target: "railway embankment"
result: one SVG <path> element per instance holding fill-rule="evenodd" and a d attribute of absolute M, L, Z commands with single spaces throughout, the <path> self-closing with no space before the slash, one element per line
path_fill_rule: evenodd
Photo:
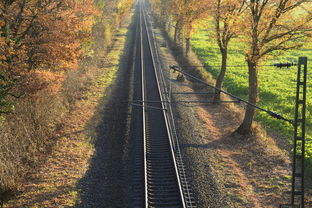
<path fill-rule="evenodd" d="M 264 126 L 257 124 L 256 130 L 252 136 L 241 136 L 233 133 L 242 121 L 244 105 L 229 103 L 213 104 L 205 103 L 175 103 L 175 112 L 183 157 L 186 162 L 196 197 L 200 207 L 266 207 L 277 207 L 281 204 L 289 203 L 291 185 L 290 181 L 291 175 L 291 169 L 290 146 L 282 136 L 266 131 Z M 210 83 L 215 83 L 212 77 L 205 69 L 200 61 L 192 51 L 188 58 L 184 57 L 180 50 L 173 42 L 167 32 L 156 27 L 153 31 L 156 35 L 159 49 L 163 63 L 163 68 L 172 85 L 172 98 L 176 101 L 182 100 L 195 101 L 212 101 L 212 90 L 200 84 L 188 79 L 182 82 L 178 81 L 179 73 L 168 70 L 170 65 L 181 65 L 182 69 Z M 308 207 L 311 206 L 311 190 L 307 189 L 306 202 Z M 224 96 L 222 100 L 230 100 L 229 97 Z M 206 96 L 200 93 L 207 93 Z"/>

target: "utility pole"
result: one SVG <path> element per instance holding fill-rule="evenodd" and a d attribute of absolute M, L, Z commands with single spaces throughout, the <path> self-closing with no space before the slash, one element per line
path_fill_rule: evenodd
<path fill-rule="evenodd" d="M 306 109 L 306 97 L 307 75 L 307 57 L 299 57 L 298 66 L 297 80 L 296 99 L 295 111 L 294 126 L 294 133 L 293 160 L 292 179 L 291 200 L 291 204 L 283 205 L 279 206 L 282 208 L 305 208 L 304 201 L 304 193 L 305 195 L 304 186 L 305 162 L 305 131 Z"/>

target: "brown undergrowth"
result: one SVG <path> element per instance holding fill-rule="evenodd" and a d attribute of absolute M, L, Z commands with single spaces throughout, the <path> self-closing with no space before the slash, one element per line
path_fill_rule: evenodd
<path fill-rule="evenodd" d="M 56 138 L 54 138 L 55 143 L 45 161 L 39 168 L 28 177 L 27 181 L 20 186 L 16 198 L 11 200 L 3 206 L 7 208 L 19 208 L 30 207 L 34 208 L 51 207 L 72 207 L 80 201 L 79 189 L 77 185 L 81 179 L 85 174 L 89 167 L 89 162 L 95 151 L 93 140 L 96 135 L 96 129 L 102 118 L 99 105 L 104 106 L 107 99 L 110 95 L 110 88 L 115 82 L 119 68 L 119 61 L 123 51 L 126 40 L 127 28 L 130 23 L 130 16 L 124 19 L 124 22 L 118 31 L 111 49 L 104 58 L 100 56 L 85 59 L 81 64 L 82 70 L 78 71 L 74 74 L 68 75 L 74 80 L 70 80 L 64 85 L 64 89 L 73 89 L 72 86 L 67 87 L 66 85 L 77 85 L 76 91 L 71 92 L 67 91 L 68 96 L 68 101 L 71 107 L 69 112 L 65 116 L 62 123 L 59 127 Z M 83 78 L 85 83 L 78 83 Z"/>

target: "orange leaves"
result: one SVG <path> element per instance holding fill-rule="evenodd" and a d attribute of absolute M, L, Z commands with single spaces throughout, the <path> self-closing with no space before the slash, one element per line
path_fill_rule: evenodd
<path fill-rule="evenodd" d="M 4 8 L 4 14 L 0 18 L 1 31 L 2 39 L 0 39 L 0 48 L 4 37 L 7 49 L 1 51 L 6 57 L 15 60 L 10 62 L 11 68 L 15 68 L 21 63 L 27 63 L 26 69 L 27 71 L 39 68 L 43 69 L 52 68 L 55 70 L 61 70 L 70 65 L 77 62 L 81 55 L 81 48 L 80 44 L 90 35 L 95 16 L 99 15 L 99 12 L 93 4 L 93 0 L 67 0 L 45 1 L 31 0 L 27 1 L 19 0 L 15 0 L 9 6 L 0 1 L 0 8 Z M 20 72 L 25 71 L 25 69 L 19 68 Z M 21 53 L 26 54 L 26 57 L 21 55 Z"/>
<path fill-rule="evenodd" d="M 63 79 L 61 73 L 56 72 L 71 69 L 77 66 L 82 54 L 82 43 L 90 38 L 91 33 L 94 20 L 100 13 L 94 4 L 94 0 L 56 0 L 52 1 L 48 0 L 12 0 L 9 2 L 0 0 L 0 73 L 16 82 L 22 84 L 23 89 L 17 87 L 13 92 L 20 91 L 25 92 L 29 95 L 34 96 L 40 91 L 45 90 L 49 93 L 56 94 L 60 89 L 60 84 Z"/>
<path fill-rule="evenodd" d="M 79 59 L 82 51 L 80 45 L 90 35 L 93 22 L 94 15 L 97 15 L 97 11 L 90 0 L 81 2 L 75 1 L 64 1 L 63 6 L 50 13 L 45 10 L 41 11 L 46 15 L 39 16 L 36 21 L 37 25 L 30 33 L 31 40 L 35 40 L 37 43 L 34 48 L 32 44 L 29 46 L 35 54 L 33 56 L 35 67 L 45 67 L 48 65 L 56 70 L 63 69 L 71 64 L 75 64 Z"/>
<path fill-rule="evenodd" d="M 5 42 L 5 38 L 0 36 L 0 63 L 4 63 L 2 62 L 6 61 L 6 57 L 4 52 L 5 48 L 5 44 L 6 46 Z"/>
<path fill-rule="evenodd" d="M 42 71 L 36 70 L 32 72 L 31 72 L 26 79 L 24 85 L 24 93 L 36 99 L 38 99 L 38 97 L 42 92 L 46 93 L 50 95 L 56 95 L 60 92 L 62 83 L 63 79 L 64 81 L 64 76 L 63 72 L 56 72 Z"/>
<path fill-rule="evenodd" d="M 33 70 L 37 68 L 47 68 L 61 69 L 71 63 L 76 63 L 81 54 L 80 45 L 85 39 L 89 37 L 95 16 L 99 15 L 99 11 L 95 7 L 92 0 L 70 0 L 42 1 L 32 0 L 28 1 L 16 0 L 9 6 L 5 5 L 2 1 L 0 5 L 5 8 L 5 13 L 2 18 L 0 16 L 0 24 L 6 21 L 6 25 L 1 27 L 1 34 L 5 37 L 6 41 L 13 41 L 6 46 L 12 46 L 13 50 L 13 54 L 8 50 L 4 53 L 8 57 L 13 56 L 16 60 L 10 65 L 18 65 L 18 62 L 22 62 L 27 63 L 27 70 Z M 24 59 L 18 58 L 24 56 L 17 56 L 19 50 L 28 56 Z"/>

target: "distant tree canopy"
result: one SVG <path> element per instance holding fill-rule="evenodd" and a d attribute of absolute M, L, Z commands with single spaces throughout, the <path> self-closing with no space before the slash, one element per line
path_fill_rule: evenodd
<path fill-rule="evenodd" d="M 168 12 L 171 17 L 175 23 L 175 31 L 174 38 L 175 42 L 179 42 L 183 41 L 181 36 L 183 32 L 184 34 L 185 32 L 186 47 L 186 51 L 185 49 L 186 56 L 188 56 L 190 48 L 190 41 L 191 33 L 193 32 L 194 26 L 198 21 L 205 17 L 207 17 L 207 9 L 210 4 L 210 2 L 206 0 L 190 0 L 186 1 L 182 0 L 170 0 L 169 3 Z"/>
<path fill-rule="evenodd" d="M 95 2 L 92 0 L 10 0 L 8 1 L 0 1 L 0 113 L 10 112 L 12 107 L 11 102 L 6 98 L 13 97 L 18 97 L 25 94 L 30 93 L 42 88 L 44 86 L 34 86 L 28 87 L 31 79 L 38 76 L 33 74 L 41 71 L 40 76 L 52 76 L 50 73 L 67 70 L 76 67 L 84 52 L 84 48 L 83 43 L 90 40 L 93 26 L 97 22 L 106 21 L 109 26 L 117 28 L 120 23 L 120 19 L 132 6 L 134 0 L 99 0 Z M 55 73 L 58 78 L 60 74 Z M 31 92 L 26 92 L 26 89 L 30 90 Z M 109 32 L 112 33 L 113 29 Z"/>
<path fill-rule="evenodd" d="M 177 44 L 181 40 L 186 42 L 186 55 L 189 50 L 190 33 L 197 23 L 208 18 L 213 19 L 215 24 L 207 25 L 208 29 L 213 29 L 215 32 L 215 39 L 218 44 L 222 58 L 222 66 L 216 84 L 218 88 L 222 87 L 223 80 L 225 75 L 227 62 L 227 50 L 230 40 L 235 37 L 240 38 L 248 67 L 249 87 L 248 101 L 253 104 L 258 103 L 258 77 L 259 63 L 265 61 L 266 57 L 276 51 L 284 51 L 299 48 L 311 36 L 312 28 L 312 4 L 311 0 L 207 0 L 203 1 L 183 0 L 150 0 L 154 6 L 159 8 L 153 10 L 159 14 L 166 14 L 171 18 L 163 19 L 164 24 L 173 21 L 175 33 L 173 38 Z M 244 120 L 236 132 L 242 134 L 247 134 L 251 133 L 252 127 L 252 123 L 255 113 L 255 108 L 248 105 L 245 112 Z M 220 99 L 218 91 L 216 91 L 215 101 Z M 185 40 L 180 37 L 183 31 Z"/>
<path fill-rule="evenodd" d="M 90 34 L 94 15 L 99 14 L 92 0 L 77 1 L 73 0 L 11 0 L 9 1 L 0 1 L 0 73 L 2 78 L 0 82 L 0 107 L 4 112 L 8 110 L 6 104 L 4 97 L 12 95 L 18 96 L 24 93 L 25 87 L 31 76 L 35 71 L 60 71 L 76 65 L 82 53 L 81 46 L 81 42 L 88 38 Z M 13 83 L 24 86 L 17 89 Z"/>

